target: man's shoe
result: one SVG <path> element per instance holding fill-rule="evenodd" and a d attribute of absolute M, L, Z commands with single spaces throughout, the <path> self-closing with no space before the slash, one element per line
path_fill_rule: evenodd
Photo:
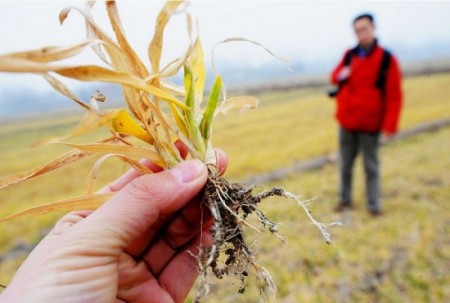
<path fill-rule="evenodd" d="M 378 217 L 383 216 L 384 213 L 380 210 L 369 210 L 369 212 L 372 216 L 373 217 Z"/>
<path fill-rule="evenodd" d="M 344 203 L 340 202 L 337 206 L 334 207 L 334 211 L 337 212 L 343 212 L 345 210 L 351 210 L 352 208 L 352 204 L 350 203 Z"/>

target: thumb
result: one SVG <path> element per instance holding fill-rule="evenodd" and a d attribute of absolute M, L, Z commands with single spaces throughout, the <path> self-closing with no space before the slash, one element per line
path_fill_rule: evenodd
<path fill-rule="evenodd" d="M 145 175 L 133 180 L 106 203 L 80 223 L 79 232 L 95 233 L 96 238 L 107 239 L 111 248 L 124 249 L 130 242 L 138 237 L 160 218 L 166 217 L 180 209 L 201 191 L 207 181 L 207 170 L 205 165 L 198 160 L 190 160 L 181 163 L 172 169 L 155 174 Z"/>

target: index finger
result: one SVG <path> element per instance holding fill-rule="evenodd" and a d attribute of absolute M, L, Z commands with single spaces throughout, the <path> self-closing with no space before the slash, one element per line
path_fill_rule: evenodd
<path fill-rule="evenodd" d="M 99 193 L 106 193 L 115 192 L 120 190 L 133 180 L 142 175 L 140 172 L 133 168 L 132 168 L 123 175 L 113 182 L 103 188 L 99 190 Z M 163 170 L 162 168 L 151 161 L 147 159 L 143 159 L 139 161 L 139 162 L 146 167 L 150 169 L 153 173 L 157 173 Z M 175 142 L 175 145 L 178 149 L 182 158 L 185 160 L 188 154 L 188 147 L 179 140 Z"/>
<path fill-rule="evenodd" d="M 133 168 L 132 168 L 119 178 L 108 185 L 99 190 L 99 193 L 106 193 L 115 192 L 120 190 L 133 180 L 142 175 L 140 172 Z M 216 149 L 215 152 L 218 164 L 219 173 L 222 175 L 225 173 L 228 163 L 228 158 L 225 152 L 219 149 Z M 144 159 L 139 162 L 148 168 L 154 173 L 162 172 L 162 168 L 151 161 L 146 159 Z M 176 144 L 180 151 L 181 156 L 185 159 L 187 155 L 187 147 L 178 140 Z"/>

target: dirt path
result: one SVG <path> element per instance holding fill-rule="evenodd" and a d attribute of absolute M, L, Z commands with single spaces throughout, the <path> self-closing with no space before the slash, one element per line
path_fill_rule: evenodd
<path fill-rule="evenodd" d="M 267 173 L 259 174 L 248 177 L 244 181 L 245 183 L 254 184 L 264 184 L 282 179 L 292 174 L 307 171 L 319 169 L 326 165 L 337 161 L 337 153 L 335 152 L 329 154 L 317 157 L 304 161 L 296 163 L 288 167 L 282 167 Z M 421 133 L 438 131 L 442 128 L 450 126 L 450 117 L 426 123 L 422 123 L 410 128 L 402 130 L 392 139 L 392 142 L 411 137 Z"/>

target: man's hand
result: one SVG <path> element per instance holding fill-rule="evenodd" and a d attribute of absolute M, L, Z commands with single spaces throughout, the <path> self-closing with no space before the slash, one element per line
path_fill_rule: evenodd
<path fill-rule="evenodd" d="M 338 77 L 339 82 L 344 81 L 350 77 L 351 72 L 351 68 L 348 66 L 344 66 L 340 71 Z"/>
<path fill-rule="evenodd" d="M 183 302 L 198 276 L 197 261 L 193 255 L 198 254 L 199 245 L 210 246 L 211 236 L 209 229 L 213 221 L 206 209 L 202 209 L 198 195 L 207 180 L 207 169 L 198 159 L 181 163 L 171 170 L 143 176 L 132 170 L 110 185 L 101 190 L 101 192 L 118 191 L 113 197 L 96 211 L 79 211 L 70 213 L 61 219 L 47 237 L 42 240 L 19 269 L 13 280 L 0 297 L 1 303 L 32 302 L 93 302 L 97 303 L 124 302 L 147 303 Z M 227 164 L 227 156 L 222 152 L 217 152 L 219 160 L 219 168 L 223 171 Z M 148 161 L 145 165 L 156 171 L 161 169 Z"/>
<path fill-rule="evenodd" d="M 386 144 L 392 141 L 392 140 L 394 136 L 394 134 L 392 133 L 382 133 L 381 138 L 380 140 L 381 144 Z"/>

